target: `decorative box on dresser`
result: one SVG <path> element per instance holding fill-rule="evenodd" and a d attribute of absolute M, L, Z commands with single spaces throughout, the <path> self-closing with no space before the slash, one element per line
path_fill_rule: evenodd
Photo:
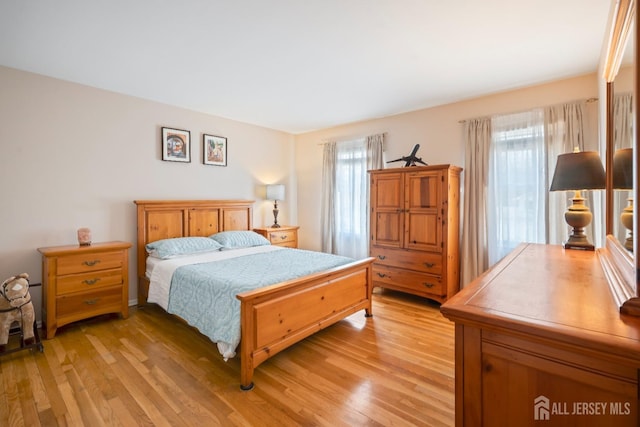
<path fill-rule="evenodd" d="M 640 318 L 621 314 L 611 292 L 597 252 L 564 249 L 557 245 L 523 244 L 440 307 L 443 315 L 455 322 L 456 406 L 456 426 L 484 427 L 495 426 L 639 426 L 638 412 L 640 363 Z"/>
<path fill-rule="evenodd" d="M 270 241 L 272 245 L 276 245 L 285 247 L 296 248 L 298 247 L 298 232 L 299 226 L 289 226 L 285 225 L 276 228 L 270 227 L 255 228 L 252 230 L 266 237 Z"/>
<path fill-rule="evenodd" d="M 370 256 L 375 258 L 373 273 L 374 286 L 397 290 L 429 298 L 439 302 L 445 301 L 459 291 L 459 194 L 461 168 L 449 165 L 426 166 L 399 168 L 370 171 L 371 189 L 371 225 Z"/>
<path fill-rule="evenodd" d="M 45 337 L 49 339 L 54 337 L 57 328 L 79 320 L 107 313 L 120 313 L 124 318 L 128 317 L 128 251 L 132 244 L 126 242 L 114 241 L 115 242 L 94 243 L 88 246 L 71 245 L 67 246 L 45 247 L 37 249 L 42 255 L 43 299 L 42 316 L 44 325 Z"/>

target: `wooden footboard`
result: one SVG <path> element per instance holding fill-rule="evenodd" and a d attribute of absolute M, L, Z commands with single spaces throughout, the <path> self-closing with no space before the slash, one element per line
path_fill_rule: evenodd
<path fill-rule="evenodd" d="M 284 349 L 318 331 L 337 322 L 349 315 L 364 309 L 366 316 L 371 316 L 372 274 L 372 257 L 347 265 L 241 294 L 237 296 L 241 303 L 241 389 L 248 390 L 253 388 L 253 371 L 260 363 Z"/>

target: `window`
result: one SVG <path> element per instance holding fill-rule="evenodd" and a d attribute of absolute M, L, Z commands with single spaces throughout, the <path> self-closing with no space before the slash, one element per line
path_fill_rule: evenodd
<path fill-rule="evenodd" d="M 492 140 L 489 164 L 489 181 L 488 244 L 489 264 L 492 265 L 511 251 L 521 242 L 544 243 L 546 234 L 546 218 L 547 180 L 544 129 L 544 113 L 542 108 L 528 112 L 501 116 L 492 119 Z"/>
<path fill-rule="evenodd" d="M 322 251 L 360 259 L 368 256 L 369 236 L 369 177 L 367 171 L 371 169 L 379 169 L 383 167 L 383 152 L 384 134 L 378 134 L 339 143 L 331 142 L 325 144 L 323 155 L 323 180 L 321 221 L 322 225 Z"/>
<path fill-rule="evenodd" d="M 368 186 L 366 142 L 364 138 L 337 144 L 336 151 L 335 210 L 335 253 L 356 258 L 366 257 L 368 252 L 368 219 L 367 214 Z"/>

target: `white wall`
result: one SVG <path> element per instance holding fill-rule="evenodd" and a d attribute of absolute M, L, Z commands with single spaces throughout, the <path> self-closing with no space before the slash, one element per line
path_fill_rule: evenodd
<path fill-rule="evenodd" d="M 91 227 L 94 241 L 123 240 L 136 243 L 135 199 L 254 199 L 254 226 L 272 224 L 272 203 L 262 200 L 264 184 L 277 182 L 287 185 L 287 200 L 281 203 L 279 221 L 283 223 L 296 223 L 293 135 L 179 108 L 7 68 L 0 66 L 0 139 L 2 146 L 0 161 L 0 281 L 12 275 L 28 271 L 32 283 L 42 282 L 39 247 L 77 243 L 75 230 L 82 226 Z M 191 131 L 191 164 L 161 161 L 160 135 L 162 125 Z M 202 133 L 228 137 L 228 167 L 211 166 L 202 164 Z M 130 255 L 130 300 L 137 297 L 135 244 Z"/>
<path fill-rule="evenodd" d="M 598 85 L 596 73 L 537 86 L 492 95 L 438 107 L 302 134 L 295 137 L 296 147 L 296 173 L 298 180 L 298 216 L 300 228 L 300 246 L 317 251 L 321 248 L 320 229 L 322 158 L 322 143 L 330 139 L 340 140 L 383 132 L 387 133 L 385 150 L 387 161 L 409 153 L 415 144 L 420 144 L 419 157 L 429 164 L 453 164 L 464 168 L 464 152 L 461 121 L 470 118 L 481 117 L 501 113 L 516 112 L 531 108 L 557 104 L 563 102 L 594 97 L 598 97 Z M 388 164 L 387 167 L 402 167 L 401 163 Z"/>
<path fill-rule="evenodd" d="M 134 199 L 255 199 L 254 226 L 272 223 L 271 202 L 263 200 L 263 184 L 278 182 L 287 185 L 287 199 L 280 204 L 279 223 L 300 225 L 300 247 L 320 250 L 320 204 L 322 165 L 322 143 L 331 137 L 339 140 L 387 131 L 386 156 L 390 159 L 407 154 L 416 143 L 422 144 L 418 155 L 431 164 L 448 163 L 464 166 L 464 152 L 460 120 L 598 96 L 597 78 L 595 74 L 398 115 L 294 136 L 290 134 L 7 68 L 0 66 L 0 139 L 4 153 L 0 158 L 0 186 L 3 204 L 0 212 L 0 279 L 22 272 L 29 272 L 33 283 L 42 282 L 38 247 L 76 243 L 76 229 L 85 225 L 92 229 L 94 241 L 123 240 L 135 243 L 136 232 Z M 160 148 L 160 130 L 162 126 L 191 130 L 192 142 L 191 163 L 162 162 Z M 202 132 L 224 136 L 229 140 L 228 167 L 202 165 Z M 136 298 L 135 248 L 131 250 L 130 299 Z"/>

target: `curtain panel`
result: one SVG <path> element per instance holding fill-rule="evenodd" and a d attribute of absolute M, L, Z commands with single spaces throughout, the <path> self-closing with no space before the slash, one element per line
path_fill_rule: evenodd
<path fill-rule="evenodd" d="M 323 156 L 323 198 L 321 219 L 322 223 L 322 251 L 359 259 L 367 257 L 369 249 L 369 230 L 370 214 L 369 177 L 367 171 L 373 169 L 380 169 L 384 167 L 383 156 L 384 134 L 379 134 L 343 142 L 326 144 Z"/>
<path fill-rule="evenodd" d="M 468 120 L 464 123 L 465 153 L 463 211 L 463 227 L 461 247 L 461 285 L 463 286 L 477 277 L 489 267 L 487 246 L 488 242 L 487 231 L 487 195 L 489 171 L 489 153 L 491 142 L 491 118 L 480 118 Z"/>

